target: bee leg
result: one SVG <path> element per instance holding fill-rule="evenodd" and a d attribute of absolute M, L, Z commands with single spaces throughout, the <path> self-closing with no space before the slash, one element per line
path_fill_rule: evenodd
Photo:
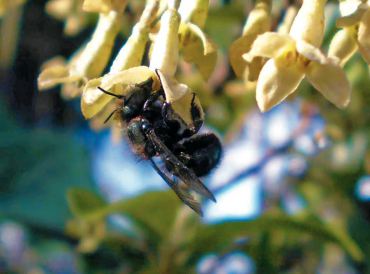
<path fill-rule="evenodd" d="M 196 105 L 195 100 L 196 95 L 194 92 L 193 95 L 191 103 L 191 109 L 190 109 L 194 126 L 193 133 L 194 134 L 199 131 L 203 123 L 202 113 L 200 108 Z"/>

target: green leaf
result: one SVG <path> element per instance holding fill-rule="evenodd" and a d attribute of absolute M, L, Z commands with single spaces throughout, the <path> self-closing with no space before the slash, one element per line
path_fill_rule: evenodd
<path fill-rule="evenodd" d="M 102 208 L 107 206 L 107 204 L 102 197 L 95 193 L 87 189 L 79 188 L 72 188 L 68 190 L 67 197 L 68 203 L 71 210 L 73 214 L 77 217 L 84 218 L 90 214 L 94 214 L 94 212 Z"/>
<path fill-rule="evenodd" d="M 171 190 L 166 192 L 148 192 L 134 198 L 125 200 L 111 205 L 110 208 L 117 210 L 132 218 L 133 220 L 141 223 L 148 227 L 159 235 L 165 237 L 170 230 L 179 208 L 181 204 L 176 195 Z"/>
<path fill-rule="evenodd" d="M 27 130 L 17 129 L 17 130 L 0 133 L 0 176 L 2 180 L 0 187 L 0 214 L 18 221 L 52 229 L 63 230 L 65 222 L 71 217 L 67 205 L 65 195 L 70 186 L 81 186 L 93 188 L 93 183 L 90 177 L 88 155 L 82 146 L 78 144 L 71 135 L 53 132 L 48 130 Z"/>
<path fill-rule="evenodd" d="M 194 240 L 192 249 L 196 253 L 202 253 L 222 251 L 240 237 L 251 236 L 252 233 L 259 233 L 261 230 L 273 232 L 277 230 L 282 230 L 286 232 L 292 231 L 310 235 L 315 239 L 323 241 L 332 242 L 340 245 L 354 260 L 359 261 L 363 260 L 363 254 L 355 242 L 350 238 L 348 234 L 316 220 L 307 217 L 303 218 L 296 216 L 289 216 L 281 214 L 267 214 L 255 220 L 242 222 L 242 221 L 229 222 L 212 225 L 203 225 L 199 230 Z"/>
<path fill-rule="evenodd" d="M 138 224 L 163 237 L 170 231 L 171 227 L 181 203 L 172 191 L 164 192 L 148 192 L 132 198 L 122 200 L 108 204 L 102 206 L 102 202 L 99 197 L 92 193 L 79 190 L 74 190 L 68 194 L 69 200 L 75 214 L 80 214 L 87 220 L 93 220 L 100 219 L 112 214 L 119 213 L 129 217 Z M 90 203 L 92 203 L 92 207 L 90 211 L 88 208 Z M 82 197 L 85 202 L 80 202 Z"/>

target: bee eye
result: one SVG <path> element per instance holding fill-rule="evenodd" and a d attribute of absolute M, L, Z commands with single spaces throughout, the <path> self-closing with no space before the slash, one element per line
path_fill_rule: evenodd
<path fill-rule="evenodd" d="M 145 133 L 152 129 L 152 127 L 149 122 L 148 120 L 143 118 L 142 120 L 141 118 L 141 127 L 144 132 Z"/>

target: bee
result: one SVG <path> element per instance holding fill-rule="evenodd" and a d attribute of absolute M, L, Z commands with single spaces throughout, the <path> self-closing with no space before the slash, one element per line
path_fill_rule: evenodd
<path fill-rule="evenodd" d="M 106 122 L 115 114 L 124 122 L 127 136 L 135 154 L 139 155 L 142 159 L 149 160 L 154 169 L 173 190 L 181 201 L 202 216 L 201 204 L 191 195 L 190 190 L 194 191 L 202 196 L 215 202 L 215 198 L 211 191 L 203 184 L 199 177 L 207 175 L 219 163 L 222 152 L 222 146 L 218 137 L 213 133 L 198 134 L 203 122 L 202 111 L 195 102 L 195 92 L 193 96 L 189 108 L 190 116 L 193 122 L 190 128 L 173 109 L 171 103 L 166 102 L 165 92 L 162 87 L 158 90 L 152 92 L 153 78 L 149 79 L 139 84 L 134 85 L 126 95 L 116 95 L 98 87 L 103 92 L 122 100 L 122 104 L 118 107 L 107 117 Z M 154 158 L 159 158 L 163 165 L 159 166 Z"/>

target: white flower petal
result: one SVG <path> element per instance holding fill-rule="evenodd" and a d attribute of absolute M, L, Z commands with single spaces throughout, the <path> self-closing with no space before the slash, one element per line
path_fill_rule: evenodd
<path fill-rule="evenodd" d="M 341 66 L 344 66 L 347 61 L 351 58 L 356 51 L 357 49 L 357 43 L 355 38 L 352 34 L 352 28 L 345 28 L 343 29 L 338 31 L 333 38 L 330 44 L 328 52 L 328 56 L 331 57 L 335 57 L 339 59 L 340 61 Z"/>
<path fill-rule="evenodd" d="M 338 64 L 329 63 L 325 64 L 320 64 L 315 62 L 311 62 L 307 70 L 306 75 L 308 80 L 317 90 L 323 94 L 325 98 L 340 108 L 346 107 L 350 101 L 350 97 L 351 89 L 350 84 L 347 78 L 345 73 L 342 69 Z"/>
<path fill-rule="evenodd" d="M 242 56 L 248 62 L 252 62 L 253 58 L 258 56 L 262 57 L 273 58 L 279 56 L 283 52 L 291 48 L 293 49 L 295 43 L 293 39 L 288 35 L 284 34 L 280 34 L 273 32 L 267 32 L 258 36 L 252 45 L 251 50 L 247 53 Z"/>
<path fill-rule="evenodd" d="M 324 11 L 326 0 L 304 0 L 301 7 L 298 12 L 298 13 L 293 22 L 289 33 L 294 40 L 303 40 L 311 44 L 316 47 L 320 47 L 324 36 L 324 23 L 325 25 Z"/>
<path fill-rule="evenodd" d="M 174 77 L 172 77 L 166 74 L 159 70 L 156 70 L 157 73 L 160 79 L 162 87 L 164 91 L 166 99 L 166 102 L 171 103 L 177 100 L 182 97 L 187 93 L 188 93 L 190 89 L 187 85 L 177 82 Z"/>
<path fill-rule="evenodd" d="M 361 4 L 361 0 L 341 0 L 343 1 L 339 1 L 339 6 L 340 12 L 342 16 L 347 16 L 354 13 L 359 8 L 357 7 Z"/>
<path fill-rule="evenodd" d="M 365 4 L 361 4 L 361 1 L 355 0 L 351 0 L 353 1 L 342 1 L 340 4 L 340 8 L 342 16 L 342 17 L 338 18 L 336 22 L 337 27 L 344 27 L 351 26 L 358 23 L 361 19 L 363 15 L 369 7 Z"/>
<path fill-rule="evenodd" d="M 261 71 L 258 79 L 256 91 L 256 97 L 258 105 L 261 111 L 266 111 L 270 109 L 274 106 L 278 104 L 282 101 L 289 95 L 294 92 L 299 85 L 301 81 L 304 77 L 304 73 L 295 65 L 291 66 L 287 66 L 277 67 L 273 59 L 270 59 L 264 66 Z"/>
<path fill-rule="evenodd" d="M 303 40 L 300 40 L 296 41 L 296 49 L 298 53 L 302 55 L 308 59 L 312 61 L 315 61 L 320 63 L 323 64 L 327 62 L 327 58 L 320 50 L 320 49 L 308 43 Z"/>
<path fill-rule="evenodd" d="M 178 34 L 180 22 L 180 16 L 176 10 L 172 9 L 167 9 L 161 17 L 160 24 L 160 29 L 157 35 L 154 43 L 150 60 L 150 68 L 154 70 L 159 69 L 168 75 L 173 76 L 176 72 L 178 61 L 178 53 L 179 43 Z"/>

